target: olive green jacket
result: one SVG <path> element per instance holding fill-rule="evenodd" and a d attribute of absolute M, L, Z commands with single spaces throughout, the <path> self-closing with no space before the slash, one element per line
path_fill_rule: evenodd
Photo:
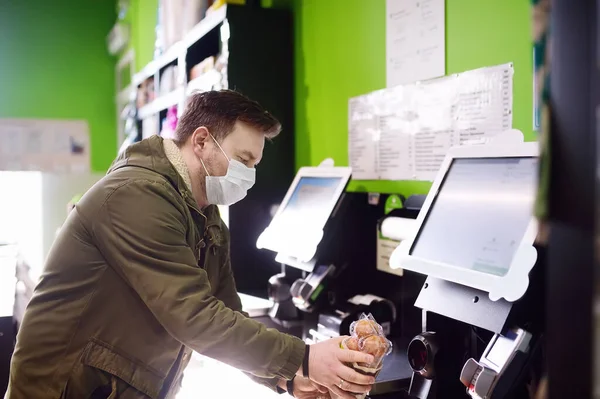
<path fill-rule="evenodd" d="M 7 399 L 92 398 L 172 398 L 193 350 L 252 374 L 261 382 L 272 387 L 278 378 L 290 379 L 301 366 L 306 346 L 301 340 L 267 328 L 242 313 L 230 265 L 229 248 L 229 233 L 214 205 L 200 210 L 180 175 L 166 157 L 161 138 L 155 136 L 132 146 L 116 160 L 106 176 L 89 190 L 69 215 L 48 256 L 43 275 L 27 308 L 12 361 Z"/>

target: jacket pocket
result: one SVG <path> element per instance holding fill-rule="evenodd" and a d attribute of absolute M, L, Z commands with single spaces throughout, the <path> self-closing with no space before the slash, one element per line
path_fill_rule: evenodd
<path fill-rule="evenodd" d="M 85 348 L 81 361 L 83 365 L 98 369 L 118 378 L 133 388 L 153 399 L 158 399 L 164 382 L 165 376 L 150 367 L 145 365 L 138 360 L 132 359 L 111 346 L 96 339 L 92 339 Z"/>

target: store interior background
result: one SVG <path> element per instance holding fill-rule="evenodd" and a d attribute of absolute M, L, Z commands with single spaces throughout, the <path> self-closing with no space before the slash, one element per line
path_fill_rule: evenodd
<path fill-rule="evenodd" d="M 1 9 L 0 18 L 0 88 L 11 96 L 0 96 L 0 117 L 41 118 L 81 118 L 89 120 L 91 135 L 91 166 L 95 172 L 105 172 L 115 156 L 117 149 L 115 112 L 114 67 L 116 59 L 108 55 L 106 48 L 106 36 L 116 20 L 116 1 L 30 0 L 23 2 L 0 0 Z M 316 165 L 327 157 L 333 157 L 337 164 L 347 165 L 347 99 L 385 87 L 385 0 L 263 0 L 264 6 L 293 8 L 295 21 L 295 92 L 296 122 L 294 127 L 296 166 Z M 513 126 L 523 131 L 527 140 L 536 139 L 532 129 L 532 56 L 530 3 L 522 0 L 507 0 L 500 2 L 463 0 L 446 2 L 446 73 L 451 74 L 490 65 L 514 62 L 514 108 Z M 128 16 L 132 30 L 131 45 L 135 52 L 135 64 L 137 71 L 153 59 L 157 0 L 131 0 Z M 385 192 L 400 192 L 407 196 L 416 193 L 427 194 L 430 182 L 352 182 L 350 190 Z"/>
<path fill-rule="evenodd" d="M 117 1 L 34 0 L 20 1 L 0 0 L 0 89 L 8 96 L 0 96 L 0 118 L 86 119 L 90 129 L 92 175 L 77 177 L 77 182 L 67 184 L 49 174 L 33 172 L 0 172 L 0 185 L 5 193 L 0 200 L 0 219 L 14 222 L 0 224 L 0 240 L 19 240 L 35 277 L 39 275 L 56 230 L 66 218 L 66 204 L 74 194 L 87 189 L 107 170 L 117 153 L 117 126 L 115 112 L 115 67 L 117 58 L 108 55 L 106 37 L 117 18 Z M 295 163 L 297 168 L 316 165 L 329 156 L 339 165 L 348 165 L 347 103 L 349 98 L 385 88 L 385 0 L 262 0 L 262 6 L 292 9 L 294 15 L 295 87 L 295 126 L 284 126 L 283 134 L 293 134 L 295 138 Z M 530 3 L 522 0 L 507 0 L 500 2 L 463 0 L 446 2 L 446 73 L 451 74 L 491 65 L 514 62 L 514 83 L 513 126 L 523 132 L 527 141 L 537 139 L 533 129 L 533 75 Z M 136 73 L 153 59 L 158 0 L 132 0 L 126 16 L 131 28 L 130 46 L 134 51 Z M 388 193 L 427 194 L 431 183 L 419 181 L 381 181 L 352 181 L 348 190 Z M 56 189 L 56 184 L 63 184 L 63 189 Z"/>
<path fill-rule="evenodd" d="M 115 59 L 106 50 L 106 37 L 116 20 L 116 0 L 34 0 L 22 1 L 0 0 L 0 81 L 0 91 L 10 95 L 0 95 L 0 118 L 86 119 L 90 126 L 92 175 L 80 178 L 80 187 L 87 187 L 107 170 L 117 153 L 115 105 Z M 338 165 L 348 165 L 348 140 L 347 117 L 348 99 L 385 87 L 385 0 L 263 0 L 263 6 L 293 9 L 295 29 L 295 126 L 284 126 L 283 134 L 293 134 L 295 138 L 295 167 L 318 165 L 324 158 L 332 157 Z M 446 75 L 491 65 L 514 62 L 514 81 L 513 126 L 523 132 L 527 141 L 537 139 L 533 129 L 533 75 L 530 2 L 522 0 L 487 1 L 475 0 L 446 1 Z M 36 173 L 0 172 L 0 219 L 10 223 L 0 223 L 0 240 L 3 226 L 20 226 L 17 234 L 32 248 L 32 267 L 37 275 L 55 232 L 66 216 L 66 204 L 73 194 L 57 186 L 52 176 Z M 132 0 L 127 19 L 131 25 L 131 46 L 134 51 L 136 72 L 153 59 L 158 0 Z M 348 190 L 388 193 L 427 194 L 431 182 L 409 181 L 353 181 Z M 42 226 L 43 232 L 32 234 L 32 226 Z"/>

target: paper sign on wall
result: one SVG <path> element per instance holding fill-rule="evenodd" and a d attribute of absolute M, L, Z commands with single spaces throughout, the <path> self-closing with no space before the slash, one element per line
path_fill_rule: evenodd
<path fill-rule="evenodd" d="M 47 120 L 25 119 L 0 119 L 0 170 L 9 171 L 34 171 L 68 173 L 74 173 L 86 172 L 90 170 L 90 148 L 89 129 L 86 121 L 74 120 Z"/>
<path fill-rule="evenodd" d="M 494 136 L 512 127 L 513 64 L 496 65 L 428 81 L 388 88 L 350 99 L 349 104 L 349 158 L 355 180 L 433 180 L 449 148 L 470 141 Z"/>
<path fill-rule="evenodd" d="M 402 84 L 439 77 L 445 75 L 445 0 L 386 0 L 386 64 L 387 88 Z"/>

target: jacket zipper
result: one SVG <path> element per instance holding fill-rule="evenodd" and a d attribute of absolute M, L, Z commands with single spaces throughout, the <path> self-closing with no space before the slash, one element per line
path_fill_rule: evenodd
<path fill-rule="evenodd" d="M 206 245 L 204 241 L 204 238 L 202 238 L 198 246 L 199 246 L 199 261 L 198 265 L 202 268 L 204 269 L 205 264 L 204 264 L 206 256 Z"/>
<path fill-rule="evenodd" d="M 214 253 L 214 247 L 215 243 L 213 242 L 207 244 L 205 240 L 205 237 L 207 237 L 209 228 L 214 226 L 218 226 L 218 224 L 209 224 L 211 225 L 206 225 L 201 241 L 199 243 L 199 263 L 200 267 L 204 268 L 205 264 L 206 253 L 207 253 L 209 249 L 213 249 L 213 255 Z M 213 241 L 212 240 L 212 237 L 209 236 L 209 240 Z"/>
<path fill-rule="evenodd" d="M 198 264 L 200 268 L 205 268 L 205 264 L 206 254 L 209 248 L 205 242 L 205 238 L 210 227 L 217 226 L 219 224 L 207 224 L 208 220 L 206 216 L 198 209 L 193 199 L 189 199 L 189 197 L 186 192 L 181 192 L 182 195 L 187 205 L 195 212 L 204 219 L 205 224 L 204 231 L 201 233 L 202 237 L 197 245 L 198 257 L 199 259 Z M 211 247 L 215 244 L 213 243 L 209 246 Z"/>
<path fill-rule="evenodd" d="M 195 249 L 197 253 L 198 257 L 198 266 L 204 269 L 205 251 L 206 244 L 204 241 L 204 231 L 197 231 L 200 235 L 200 241 L 196 245 Z M 186 204 L 191 211 L 204 220 L 204 225 L 206 225 L 207 219 L 206 217 L 197 207 L 194 200 L 189 197 L 186 191 L 181 190 L 180 192 Z"/>

